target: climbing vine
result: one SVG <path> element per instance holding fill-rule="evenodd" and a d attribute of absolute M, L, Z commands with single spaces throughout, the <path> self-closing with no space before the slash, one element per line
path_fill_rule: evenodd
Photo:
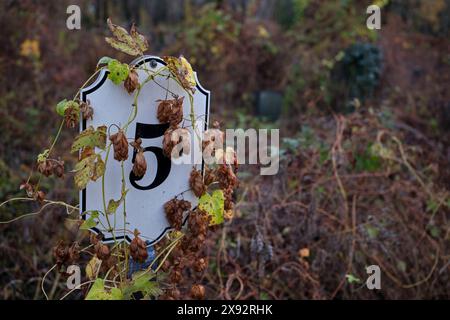
<path fill-rule="evenodd" d="M 9 223 L 38 213 L 51 204 L 64 207 L 70 215 L 80 211 L 79 206 L 49 199 L 41 186 L 41 179 L 51 177 L 63 179 L 68 175 L 73 176 L 76 189 L 83 190 L 92 181 L 101 180 L 103 210 L 80 212 L 77 218 L 80 233 L 95 227 L 99 230 L 98 234 L 91 233 L 88 246 L 82 247 L 79 242 L 66 243 L 61 239 L 52 250 L 55 264 L 42 279 L 42 289 L 46 298 L 45 277 L 51 272 L 57 272 L 66 277 L 70 277 L 69 266 L 79 263 L 82 255 L 89 255 L 90 259 L 85 268 L 86 281 L 66 293 L 61 299 L 68 297 L 77 289 L 82 289 L 86 299 L 176 299 L 189 296 L 195 299 L 202 299 L 205 295 L 205 288 L 199 283 L 187 289 L 182 283 L 190 268 L 189 276 L 198 279 L 206 270 L 208 265 L 204 250 L 209 228 L 232 218 L 233 214 L 233 191 L 238 186 L 236 157 L 233 150 L 217 148 L 217 142 L 223 142 L 223 134 L 217 123 L 201 142 L 201 150 L 207 151 L 216 161 L 200 171 L 194 167 L 189 178 L 190 191 L 199 199 L 196 208 L 180 195 L 167 202 L 163 207 L 172 230 L 153 249 L 140 236 L 139 230 L 127 230 L 126 204 L 128 188 L 125 177 L 124 162 L 128 159 L 130 147 L 135 154 L 132 172 L 138 178 L 144 176 L 148 169 L 140 138 L 128 140 L 127 129 L 136 118 L 138 111 L 138 98 L 143 87 L 151 82 L 161 85 L 154 79 L 163 74 L 174 81 L 187 93 L 189 107 L 183 99 L 166 88 L 166 96 L 158 100 L 157 117 L 160 122 L 168 125 L 163 138 L 163 154 L 169 158 L 176 158 L 183 154 L 189 154 L 191 148 L 183 118 L 183 109 L 188 107 L 191 125 L 195 133 L 200 136 L 195 124 L 197 117 L 193 104 L 196 82 L 192 68 L 187 58 L 181 57 L 163 57 L 165 65 L 158 70 L 153 71 L 108 57 L 101 58 L 94 73 L 79 89 L 73 98 L 60 101 L 56 106 L 56 111 L 62 118 L 58 131 L 50 146 L 38 155 L 34 170 L 19 188 L 26 192 L 26 197 L 7 200 L 1 206 L 16 201 L 37 201 L 42 207 L 37 213 L 25 214 L 4 223 Z M 73 169 L 68 171 L 64 162 L 54 151 L 64 128 L 75 130 L 80 122 L 80 118 L 84 120 L 93 119 L 96 115 L 89 101 L 82 101 L 79 94 L 104 69 L 109 70 L 108 77 L 115 85 L 120 86 L 134 98 L 129 117 L 123 126 L 118 125 L 89 127 L 76 136 L 71 145 L 70 152 L 78 155 L 78 160 Z M 133 57 L 143 56 L 150 46 L 133 24 L 129 31 L 107 20 L 112 36 L 104 39 L 114 48 Z M 121 166 L 121 194 L 119 199 L 105 199 L 105 168 L 110 161 L 118 161 Z M 118 240 L 118 234 L 132 236 L 131 244 Z M 112 235 L 113 240 L 110 244 L 103 241 L 105 231 Z M 123 219 L 124 229 L 116 229 L 116 219 Z M 139 79 L 138 70 L 143 70 L 147 76 L 143 79 Z M 119 212 L 120 205 L 124 211 Z"/>

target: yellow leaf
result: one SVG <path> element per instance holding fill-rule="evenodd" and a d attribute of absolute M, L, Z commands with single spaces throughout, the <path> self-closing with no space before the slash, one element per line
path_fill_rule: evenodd
<path fill-rule="evenodd" d="M 133 24 L 130 31 L 131 37 L 132 37 L 134 41 L 142 52 L 144 52 L 149 49 L 147 48 L 149 47 L 148 43 L 146 39 L 143 35 L 139 34 L 134 24 Z"/>
<path fill-rule="evenodd" d="M 95 256 L 93 256 L 93 257 L 88 263 L 86 266 L 85 270 L 87 277 L 91 280 L 95 279 L 98 271 L 101 265 L 102 261 Z"/>
<path fill-rule="evenodd" d="M 306 258 L 310 256 L 310 252 L 309 248 L 304 248 L 300 249 L 298 253 L 301 258 Z"/>
<path fill-rule="evenodd" d="M 110 44 L 114 48 L 125 53 L 133 56 L 142 55 L 144 51 L 148 50 L 148 43 L 143 35 L 139 34 L 136 29 L 134 25 L 132 27 L 130 31 L 131 35 L 122 27 L 114 24 L 108 18 L 107 23 L 110 29 L 113 34 L 114 38 L 105 37 L 106 42 Z"/>
<path fill-rule="evenodd" d="M 105 37 L 105 41 L 109 44 L 115 49 L 117 50 L 125 53 L 132 56 L 136 56 L 143 53 L 141 51 L 133 47 L 128 46 L 128 44 L 123 42 L 121 42 L 113 38 L 107 37 Z"/>
<path fill-rule="evenodd" d="M 167 56 L 163 57 L 163 58 L 167 65 L 171 73 L 176 77 L 183 87 L 185 89 L 195 93 L 196 83 L 194 73 L 192 67 L 188 61 L 182 55 L 178 58 L 174 57 Z"/>
<path fill-rule="evenodd" d="M 216 190 L 211 194 L 205 193 L 199 200 L 199 208 L 207 212 L 211 216 L 210 225 L 215 225 L 223 223 L 224 219 L 224 195 L 222 190 Z"/>
<path fill-rule="evenodd" d="M 91 126 L 85 130 L 78 135 L 75 139 L 72 145 L 71 150 L 72 153 L 78 151 L 83 148 L 88 147 L 97 147 L 101 149 L 105 149 L 106 143 L 106 126 L 99 126 L 96 130 Z"/>
<path fill-rule="evenodd" d="M 76 186 L 80 189 L 84 189 L 89 181 L 91 180 L 95 181 L 104 174 L 105 169 L 105 165 L 100 155 L 94 154 L 83 159 L 75 165 L 75 175 L 74 177 Z"/>
<path fill-rule="evenodd" d="M 34 40 L 26 39 L 21 45 L 20 51 L 20 55 L 24 56 L 25 57 L 39 58 L 40 56 L 40 51 L 39 42 L 38 40 Z"/>
<path fill-rule="evenodd" d="M 269 38 L 270 36 L 270 34 L 264 26 L 260 25 L 258 27 L 258 35 L 262 38 Z"/>

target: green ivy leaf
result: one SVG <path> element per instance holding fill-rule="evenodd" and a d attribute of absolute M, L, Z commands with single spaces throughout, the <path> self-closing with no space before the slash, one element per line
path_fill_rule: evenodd
<path fill-rule="evenodd" d="M 76 186 L 80 189 L 84 189 L 89 181 L 91 180 L 95 181 L 104 174 L 105 169 L 105 165 L 100 155 L 94 154 L 90 156 L 83 159 L 75 165 L 75 175 L 74 177 Z"/>
<path fill-rule="evenodd" d="M 108 291 L 106 290 L 104 282 L 104 279 L 98 278 L 97 278 L 86 297 L 86 300 L 123 300 L 123 295 L 120 289 L 116 288 L 113 288 Z"/>
<path fill-rule="evenodd" d="M 115 60 L 111 60 L 108 64 L 108 68 L 109 72 L 108 77 L 113 83 L 117 85 L 121 83 L 127 79 L 129 72 L 129 66 L 120 62 L 119 61 L 114 59 Z"/>
<path fill-rule="evenodd" d="M 224 214 L 224 195 L 222 190 L 216 190 L 211 194 L 205 193 L 199 200 L 199 208 L 207 212 L 211 217 L 210 225 L 214 225 L 223 223 L 224 219 L 223 212 Z"/>
<path fill-rule="evenodd" d="M 95 227 L 98 223 L 99 212 L 97 211 L 92 211 L 88 219 L 84 220 L 81 226 L 80 227 L 81 230 L 88 230 Z"/>
<path fill-rule="evenodd" d="M 123 295 L 127 299 L 131 299 L 134 293 L 141 292 L 147 298 L 151 297 L 155 297 L 161 294 L 162 292 L 157 281 L 151 281 L 156 276 L 153 273 L 144 271 L 138 271 L 132 275 L 132 281 L 126 286 L 122 288 Z"/>
<path fill-rule="evenodd" d="M 85 130 L 78 135 L 75 139 L 73 143 L 71 149 L 71 153 L 76 152 L 83 148 L 88 147 L 93 147 L 91 148 L 97 147 L 101 149 L 105 149 L 106 145 L 106 126 L 99 126 L 96 130 L 91 126 Z"/>
<path fill-rule="evenodd" d="M 95 254 L 87 264 L 85 268 L 85 273 L 89 280 L 94 280 L 97 275 L 102 262 L 100 259 L 99 260 Z"/>
<path fill-rule="evenodd" d="M 62 100 L 57 104 L 56 109 L 57 114 L 61 116 L 64 116 L 65 112 L 68 107 L 68 103 L 67 99 L 63 99 L 65 100 Z"/>

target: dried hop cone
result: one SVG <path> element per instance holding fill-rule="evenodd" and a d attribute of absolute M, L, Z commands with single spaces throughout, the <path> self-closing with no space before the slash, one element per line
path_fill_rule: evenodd
<path fill-rule="evenodd" d="M 171 154 L 174 147 L 176 143 L 176 141 L 173 141 L 172 136 L 176 128 L 170 128 L 165 131 L 163 139 L 163 152 L 166 157 L 171 158 Z"/>
<path fill-rule="evenodd" d="M 205 271 L 208 265 L 206 258 L 200 258 L 194 261 L 193 267 L 194 271 L 198 272 L 200 273 Z"/>
<path fill-rule="evenodd" d="M 60 178 L 64 176 L 64 161 L 60 160 L 54 160 L 52 165 L 54 166 L 52 168 L 54 175 Z"/>
<path fill-rule="evenodd" d="M 171 299 L 176 300 L 180 299 L 181 293 L 179 292 L 181 291 L 176 288 L 171 288 L 166 291 L 166 295 L 168 299 L 173 300 Z"/>
<path fill-rule="evenodd" d="M 214 129 L 220 129 L 221 126 L 219 121 L 215 120 L 214 119 L 212 126 Z"/>
<path fill-rule="evenodd" d="M 190 212 L 188 220 L 188 223 L 189 229 L 193 235 L 206 235 L 210 220 L 210 218 L 209 214 L 205 211 L 198 208 L 195 210 Z"/>
<path fill-rule="evenodd" d="M 170 273 L 169 276 L 169 281 L 172 283 L 176 284 L 180 283 L 183 279 L 182 271 L 178 268 L 173 268 Z"/>
<path fill-rule="evenodd" d="M 136 140 L 130 144 L 135 148 L 137 152 L 135 158 L 135 159 L 132 170 L 136 177 L 141 177 L 145 175 L 147 169 L 147 165 L 145 157 L 143 148 L 141 146 L 142 141 L 140 137 Z"/>
<path fill-rule="evenodd" d="M 101 260 L 108 260 L 111 254 L 110 251 L 109 247 L 107 245 L 103 244 L 100 242 L 98 242 L 94 247 L 97 257 Z"/>
<path fill-rule="evenodd" d="M 28 197 L 32 197 L 34 193 L 34 187 L 29 183 L 27 182 L 20 185 L 20 190 L 23 190 L 23 188 L 26 192 Z"/>
<path fill-rule="evenodd" d="M 186 260 L 187 256 L 185 252 L 183 251 L 182 246 L 177 246 L 177 251 L 172 257 L 172 264 L 174 268 L 179 268 L 180 270 L 184 269 L 187 261 Z"/>
<path fill-rule="evenodd" d="M 224 209 L 227 210 L 231 210 L 234 208 L 233 197 L 233 190 L 231 189 L 226 189 L 224 192 L 224 198 L 225 196 L 224 205 Z"/>
<path fill-rule="evenodd" d="M 56 264 L 60 266 L 64 264 L 67 261 L 68 257 L 68 247 L 65 245 L 63 240 L 60 240 L 57 245 L 53 248 L 53 257 L 55 258 L 56 262 Z"/>
<path fill-rule="evenodd" d="M 203 182 L 203 178 L 200 172 L 200 171 L 193 169 L 191 172 L 189 182 L 191 188 L 196 197 L 200 198 L 206 191 L 206 187 L 204 183 Z"/>
<path fill-rule="evenodd" d="M 167 219 L 172 227 L 177 230 L 181 230 L 181 229 L 183 222 L 183 213 L 191 208 L 191 204 L 189 201 L 181 200 L 174 198 L 166 203 L 164 206 L 165 211 Z"/>
<path fill-rule="evenodd" d="M 171 265 L 169 261 L 167 260 L 165 260 L 163 264 L 161 266 L 161 270 L 164 272 L 168 272 L 170 268 Z"/>
<path fill-rule="evenodd" d="M 148 256 L 148 254 L 145 242 L 139 237 L 140 232 L 136 229 L 135 228 L 134 234 L 135 238 L 131 241 L 130 248 L 130 254 L 134 261 L 141 263 L 145 262 Z"/>
<path fill-rule="evenodd" d="M 172 100 L 158 100 L 155 102 L 159 102 L 157 109 L 157 117 L 160 123 L 169 123 L 170 114 L 170 110 L 172 105 Z"/>
<path fill-rule="evenodd" d="M 34 194 L 34 198 L 42 204 L 44 202 L 45 198 L 46 195 L 44 191 L 38 190 L 40 191 L 35 192 Z"/>
<path fill-rule="evenodd" d="M 225 210 L 224 213 L 224 219 L 227 221 L 229 221 L 233 219 L 234 215 L 234 211 L 231 209 L 227 210 Z"/>
<path fill-rule="evenodd" d="M 206 241 L 206 235 L 202 233 L 195 236 L 195 237 L 191 235 L 191 236 L 186 239 L 190 240 L 186 243 L 186 250 L 187 252 L 191 252 L 193 253 L 198 252 L 204 248 Z"/>
<path fill-rule="evenodd" d="M 110 256 L 106 262 L 106 264 L 105 264 L 108 269 L 108 270 L 117 264 L 118 260 L 117 257 L 113 256 Z"/>
<path fill-rule="evenodd" d="M 157 116 L 158 120 L 162 123 L 170 123 L 171 126 L 176 126 L 182 121 L 183 117 L 183 105 L 184 97 L 178 98 L 170 100 L 158 100 L 159 103 L 157 111 Z"/>
<path fill-rule="evenodd" d="M 68 252 L 68 259 L 70 263 L 72 263 L 78 261 L 80 257 L 80 247 L 78 243 L 76 242 L 75 242 L 69 247 Z"/>
<path fill-rule="evenodd" d="M 45 160 L 38 163 L 38 167 L 37 168 L 39 172 L 47 177 L 51 175 L 53 171 L 52 168 L 52 161 L 49 159 L 45 159 Z"/>
<path fill-rule="evenodd" d="M 81 102 L 80 107 L 80 111 L 82 112 L 83 118 L 84 120 L 93 119 L 93 115 L 94 111 L 91 105 L 89 100 L 86 101 L 88 102 Z"/>
<path fill-rule="evenodd" d="M 117 257 L 111 255 L 108 259 L 102 261 L 102 263 L 99 271 L 101 272 L 99 273 L 106 273 L 109 271 L 113 276 L 115 273 L 115 266 L 117 263 Z"/>
<path fill-rule="evenodd" d="M 190 296 L 194 299 L 200 300 L 204 299 L 205 295 L 205 288 L 203 285 L 197 284 L 192 286 L 190 292 Z"/>
<path fill-rule="evenodd" d="M 75 128 L 78 124 L 79 122 L 80 106 L 77 102 L 73 101 L 71 101 L 67 103 L 67 107 L 65 111 L 64 112 L 65 123 L 67 128 Z"/>
<path fill-rule="evenodd" d="M 52 159 L 45 159 L 45 160 L 38 163 L 38 171 L 47 177 L 52 175 L 53 174 L 58 177 L 63 177 L 64 173 L 64 161 Z"/>
<path fill-rule="evenodd" d="M 141 177 L 145 175 L 147 168 L 147 166 L 143 151 L 141 150 L 137 152 L 135 160 L 132 171 L 137 177 Z"/>
<path fill-rule="evenodd" d="M 96 234 L 92 233 L 90 235 L 90 243 L 93 245 L 95 245 L 100 242 L 103 238 L 103 234 L 101 233 Z"/>
<path fill-rule="evenodd" d="M 129 72 L 128 76 L 124 82 L 124 86 L 128 93 L 131 94 L 139 87 L 139 80 L 137 72 L 133 69 Z"/>
<path fill-rule="evenodd" d="M 216 175 L 221 189 L 233 189 L 237 187 L 238 185 L 238 180 L 230 165 L 228 165 L 224 163 L 217 168 Z"/>
<path fill-rule="evenodd" d="M 205 173 L 204 183 L 207 187 L 208 186 L 216 181 L 216 178 L 214 170 L 208 169 L 210 168 L 206 168 Z"/>
<path fill-rule="evenodd" d="M 188 129 L 171 127 L 165 131 L 163 142 L 163 152 L 165 156 L 170 158 L 172 157 L 177 158 L 184 154 L 186 155 L 190 153 L 190 148 L 189 133 Z M 173 149 L 176 147 L 176 150 Z"/>
<path fill-rule="evenodd" d="M 124 161 L 128 159 L 128 142 L 123 130 L 119 130 L 119 132 L 115 134 L 110 136 L 109 140 L 113 143 L 114 153 L 114 159 L 118 161 Z"/>

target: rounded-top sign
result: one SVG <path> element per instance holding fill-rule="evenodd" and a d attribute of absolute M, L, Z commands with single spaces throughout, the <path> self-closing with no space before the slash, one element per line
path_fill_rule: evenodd
<path fill-rule="evenodd" d="M 190 118 L 191 109 L 189 96 L 178 83 L 168 77 L 169 71 L 158 72 L 166 64 L 160 57 L 144 56 L 133 62 L 141 82 L 151 74 L 155 74 L 154 81 L 147 82 L 142 88 L 137 100 L 138 112 L 135 119 L 127 128 L 126 135 L 130 141 L 141 137 L 147 164 L 147 172 L 141 179 L 137 178 L 132 172 L 133 162 L 136 155 L 130 145 L 128 158 L 124 163 L 127 193 L 125 207 L 122 202 L 114 214 L 110 214 L 106 220 L 105 214 L 99 216 L 99 224 L 106 230 L 115 228 L 115 239 L 131 241 L 130 237 L 134 229 L 138 229 L 142 238 L 150 245 L 159 241 L 170 228 L 164 212 L 164 204 L 177 196 L 191 202 L 195 208 L 198 200 L 189 189 L 189 175 L 194 165 L 192 161 L 182 161 L 175 163 L 163 154 L 162 146 L 163 136 L 169 125 L 160 123 L 157 118 L 158 101 L 177 95 L 184 98 L 182 126 L 191 132 L 191 146 L 190 154 L 181 156 L 187 159 L 201 159 L 201 135 L 207 127 L 210 96 L 210 92 L 200 86 L 198 80 L 193 99 L 196 133 L 194 132 Z M 106 125 L 110 134 L 125 124 L 132 114 L 134 94 L 129 95 L 125 89 L 108 79 L 109 70 L 103 69 L 94 83 L 81 91 L 81 100 L 89 101 L 95 112 L 92 120 L 82 120 L 81 131 L 91 126 L 96 127 Z M 106 166 L 104 178 L 88 184 L 86 188 L 80 192 L 80 209 L 82 213 L 88 211 L 104 211 L 103 198 L 116 200 L 121 198 L 122 167 L 120 162 L 114 160 L 111 153 Z M 105 243 L 113 240 L 113 234 L 103 231 Z M 104 161 L 108 152 L 103 152 L 102 157 Z M 102 184 L 104 184 L 105 196 L 102 195 Z M 98 233 L 99 229 L 93 227 L 92 231 Z M 197 170 L 204 165 L 197 164 Z"/>

